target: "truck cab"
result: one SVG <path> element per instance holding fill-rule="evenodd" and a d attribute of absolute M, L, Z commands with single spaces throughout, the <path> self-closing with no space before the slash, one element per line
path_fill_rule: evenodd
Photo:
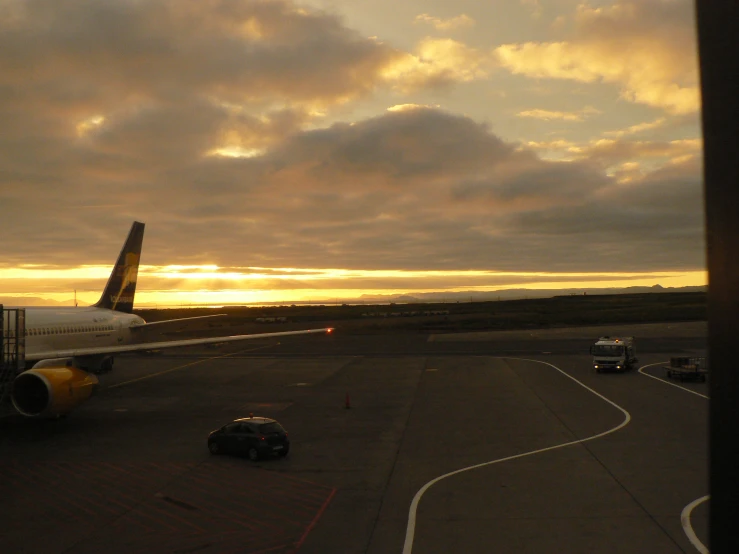
<path fill-rule="evenodd" d="M 598 339 L 596 343 L 590 347 L 590 353 L 593 357 L 593 367 L 597 373 L 603 372 L 614 371 L 622 372 L 633 368 L 638 361 L 636 357 L 634 341 L 634 337 L 617 337 L 603 336 Z"/>

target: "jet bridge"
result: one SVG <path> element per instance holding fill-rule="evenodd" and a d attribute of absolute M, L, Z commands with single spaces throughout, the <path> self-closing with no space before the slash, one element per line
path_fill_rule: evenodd
<path fill-rule="evenodd" d="M 5 308 L 0 304 L 0 342 L 0 406 L 6 408 L 5 404 L 9 404 L 13 382 L 16 376 L 25 369 L 25 308 Z"/>

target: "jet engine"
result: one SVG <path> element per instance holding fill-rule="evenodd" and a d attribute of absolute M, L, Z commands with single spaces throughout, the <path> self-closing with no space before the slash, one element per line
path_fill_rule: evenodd
<path fill-rule="evenodd" d="M 31 369 L 20 374 L 14 379 L 12 395 L 12 403 L 20 414 L 30 417 L 56 417 L 65 415 L 84 402 L 94 394 L 98 386 L 98 379 L 93 375 L 74 366 L 72 357 L 67 359 L 54 359 L 41 361 Z"/>

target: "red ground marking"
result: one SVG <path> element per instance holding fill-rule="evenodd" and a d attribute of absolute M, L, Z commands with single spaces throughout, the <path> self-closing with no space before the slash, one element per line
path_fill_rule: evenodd
<path fill-rule="evenodd" d="M 59 492 L 65 493 L 68 496 L 64 496 L 61 500 L 57 495 L 56 497 L 51 497 L 59 503 L 60 499 L 63 504 L 70 504 L 94 517 L 99 517 L 101 513 L 95 512 L 86 507 L 75 502 L 69 496 L 73 496 L 78 494 L 78 491 L 69 488 L 62 483 L 54 481 L 43 473 L 40 474 L 40 476 L 34 473 L 35 480 L 40 484 Z M 49 495 L 45 493 L 44 498 L 48 503 Z M 79 520 L 79 515 L 75 514 Z"/>
<path fill-rule="evenodd" d="M 288 504 L 260 498 L 252 502 L 229 502 L 230 509 L 211 501 L 193 500 L 194 504 L 207 510 L 215 517 L 214 522 L 222 515 L 231 528 L 217 533 L 205 530 L 179 517 L 155 502 L 135 500 L 114 486 L 145 488 L 144 497 L 155 481 L 176 471 L 179 477 L 201 464 L 174 464 L 168 470 L 155 463 L 146 463 L 139 467 L 131 467 L 100 461 L 95 463 L 54 462 L 50 464 L 32 464 L 23 468 L 7 467 L 23 481 L 47 488 L 56 488 L 62 493 L 51 498 L 52 504 L 69 516 L 82 521 L 80 510 L 100 518 L 107 514 L 94 512 L 74 500 L 97 505 L 109 514 L 113 503 L 125 509 L 114 514 L 113 527 L 119 528 L 131 525 L 157 535 L 181 534 L 184 529 L 176 527 L 178 522 L 199 536 L 240 536 L 232 551 L 228 544 L 223 544 L 224 552 L 259 554 L 294 548 L 293 553 L 300 548 L 336 493 L 335 488 L 273 472 L 265 484 L 265 471 L 250 484 L 245 482 L 235 493 L 271 492 Z M 244 512 L 257 512 L 263 516 L 266 512 L 258 507 L 268 504 L 269 511 L 291 509 L 297 517 L 303 512 L 318 509 L 321 498 L 325 498 L 316 514 L 297 542 L 272 546 L 266 544 L 279 538 L 270 535 L 270 527 L 283 534 L 287 530 L 271 523 L 266 519 L 281 521 L 299 529 L 304 524 L 282 517 L 269 516 L 264 519 L 245 516 Z M 190 483 L 183 483 L 185 490 L 190 487 L 197 491 L 208 493 L 217 482 L 220 467 L 209 464 L 216 472 L 184 476 Z M 127 506 L 118 501 L 105 499 L 108 505 L 103 506 L 89 499 L 90 492 L 98 499 L 106 489 L 120 496 L 121 500 L 134 502 L 132 506 Z M 68 484 L 69 477 L 76 478 L 91 487 L 92 491 L 78 491 Z M 291 490 L 286 488 L 286 481 L 293 483 L 296 487 Z M 323 491 L 331 491 L 327 499 Z M 153 529 L 144 523 L 158 526 Z"/>
<path fill-rule="evenodd" d="M 197 464 L 169 464 L 174 467 L 162 467 L 158 464 L 151 462 L 141 463 L 143 464 L 130 467 L 130 471 L 124 468 L 122 464 L 115 465 L 108 463 L 102 462 L 115 470 L 123 472 L 137 479 L 142 480 L 148 485 L 152 479 L 156 479 L 162 477 L 172 478 L 183 474 L 195 468 Z"/>
<path fill-rule="evenodd" d="M 158 501 L 163 499 L 157 498 L 154 502 L 148 503 L 143 506 L 146 507 L 150 507 L 155 510 L 159 511 L 162 514 L 171 519 L 174 519 L 185 525 L 194 529 L 198 532 L 202 533 L 206 533 L 206 531 L 200 527 L 195 524 L 188 521 L 180 517 L 173 512 L 169 511 L 176 509 L 169 506 L 164 505 L 160 505 Z"/>
<path fill-rule="evenodd" d="M 273 502 L 271 502 L 262 498 L 260 498 L 247 503 L 241 503 L 237 501 L 235 503 L 253 510 L 259 510 L 262 514 L 266 513 L 263 507 L 265 503 L 277 511 L 281 511 L 285 508 L 289 508 L 292 506 Z M 233 494 L 240 494 L 243 490 L 246 494 L 255 492 L 247 485 L 235 490 L 232 487 L 229 492 Z M 204 476 L 194 475 L 190 479 L 199 481 L 203 484 L 212 486 L 213 482 Z M 294 521 L 284 517 L 278 517 L 277 519 L 295 524 L 297 526 L 302 526 L 301 522 Z M 261 492 L 270 492 L 268 491 L 258 491 Z M 308 510 L 311 512 L 314 510 Z"/>
<path fill-rule="evenodd" d="M 275 490 L 279 492 L 286 492 L 292 497 L 298 498 L 304 503 L 308 502 L 314 505 L 319 505 L 323 502 L 326 493 L 331 488 L 316 484 L 288 478 L 287 476 L 279 474 L 274 476 L 267 482 L 266 486 L 270 487 L 270 490 Z M 257 483 L 263 487 L 265 486 L 265 480 L 257 477 Z M 314 506 L 310 506 L 311 512 Z"/>
<path fill-rule="evenodd" d="M 303 479 L 299 479 L 285 474 L 280 473 L 280 477 L 285 478 L 283 479 L 289 480 L 306 485 L 309 485 L 315 487 L 323 488 L 323 489 L 335 491 L 333 488 L 322 484 L 307 480 Z M 274 470 L 262 470 L 266 473 L 278 473 Z"/>
<path fill-rule="evenodd" d="M 286 548 L 290 547 L 289 543 L 285 544 L 285 543 L 268 545 L 263 542 L 262 546 L 258 544 L 245 545 L 242 543 L 235 545 L 222 546 L 221 550 L 219 550 L 220 554 L 264 554 L 271 552 L 279 551 L 284 552 Z M 255 548 L 257 550 L 251 550 Z"/>
<path fill-rule="evenodd" d="M 223 517 L 236 524 L 247 527 L 252 531 L 262 530 L 265 526 L 272 527 L 278 531 L 282 529 L 275 525 L 271 525 L 263 521 L 255 520 L 244 516 L 243 512 L 238 511 L 238 508 L 246 507 L 256 510 L 254 506 L 241 506 L 240 504 L 234 508 L 226 508 L 210 501 L 204 500 L 193 501 L 198 508 L 204 508 L 210 514 Z M 256 521 L 256 524 L 249 522 Z"/>
<path fill-rule="evenodd" d="M 321 507 L 319 511 L 316 515 L 313 520 L 309 525 L 297 543 L 295 543 L 295 548 L 293 551 L 293 553 L 297 552 L 302 545 L 306 539 L 309 533 L 317 523 L 319 519 L 322 515 L 335 494 L 337 489 L 333 487 L 329 496 Z"/>
<path fill-rule="evenodd" d="M 123 508 L 125 512 L 138 502 L 136 499 L 128 497 L 114 488 L 112 489 L 133 504 L 125 505 L 112 498 L 108 495 L 99 491 L 109 485 L 101 483 L 102 479 L 88 479 L 89 475 L 87 471 L 88 467 L 74 466 L 80 470 L 75 472 L 73 468 L 66 467 L 60 462 L 57 469 L 63 470 L 72 475 L 81 479 L 85 485 L 89 485 L 92 491 L 78 491 L 78 499 L 81 494 L 86 497 L 92 494 L 102 497 L 104 504 L 100 504 L 90 501 L 96 505 L 101 506 L 106 510 L 105 503 L 114 503 Z"/>
<path fill-rule="evenodd" d="M 229 550 L 229 553 L 232 552 L 236 554 L 265 554 L 268 552 L 274 552 L 280 550 L 284 550 L 290 546 L 289 544 L 282 544 L 279 546 L 277 546 L 263 550 L 249 550 L 248 552 L 244 552 L 244 550 L 237 547 L 233 550 Z"/>
<path fill-rule="evenodd" d="M 315 509 L 320 506 L 320 502 L 315 502 L 313 506 L 306 506 L 299 502 L 295 502 L 295 498 L 285 491 L 274 490 L 267 487 L 254 486 L 251 484 L 247 484 L 239 490 L 245 490 L 252 493 L 257 493 L 260 497 L 258 503 L 274 506 L 278 509 L 289 508 L 297 515 L 308 515 L 314 512 Z M 266 496 L 268 499 L 263 498 Z"/>
<path fill-rule="evenodd" d="M 140 526 L 146 531 L 144 532 L 153 533 L 156 531 L 155 529 L 146 525 L 138 519 L 138 515 L 135 511 L 130 511 L 124 514 L 123 514 L 112 523 L 111 528 L 123 527 L 124 526 L 129 525 Z M 147 522 L 152 523 L 148 519 Z"/>
<path fill-rule="evenodd" d="M 170 514 L 163 514 L 155 512 L 151 514 L 151 510 L 146 509 L 150 506 L 147 504 L 142 504 L 125 514 L 125 517 L 120 519 L 116 524 L 122 526 L 127 523 L 126 519 L 131 518 L 135 518 L 140 521 L 142 520 L 160 527 L 168 527 L 172 533 L 178 533 L 182 531 L 181 528 L 174 527 L 167 518 Z"/>

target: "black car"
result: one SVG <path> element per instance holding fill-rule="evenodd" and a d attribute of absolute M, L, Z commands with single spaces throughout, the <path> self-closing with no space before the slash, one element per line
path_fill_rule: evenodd
<path fill-rule="evenodd" d="M 269 455 L 287 456 L 290 448 L 288 434 L 282 426 L 275 420 L 263 417 L 250 417 L 235 420 L 219 429 L 210 433 L 207 443 L 211 454 L 231 453 L 238 454 L 246 454 L 250 460 L 254 461 Z"/>

